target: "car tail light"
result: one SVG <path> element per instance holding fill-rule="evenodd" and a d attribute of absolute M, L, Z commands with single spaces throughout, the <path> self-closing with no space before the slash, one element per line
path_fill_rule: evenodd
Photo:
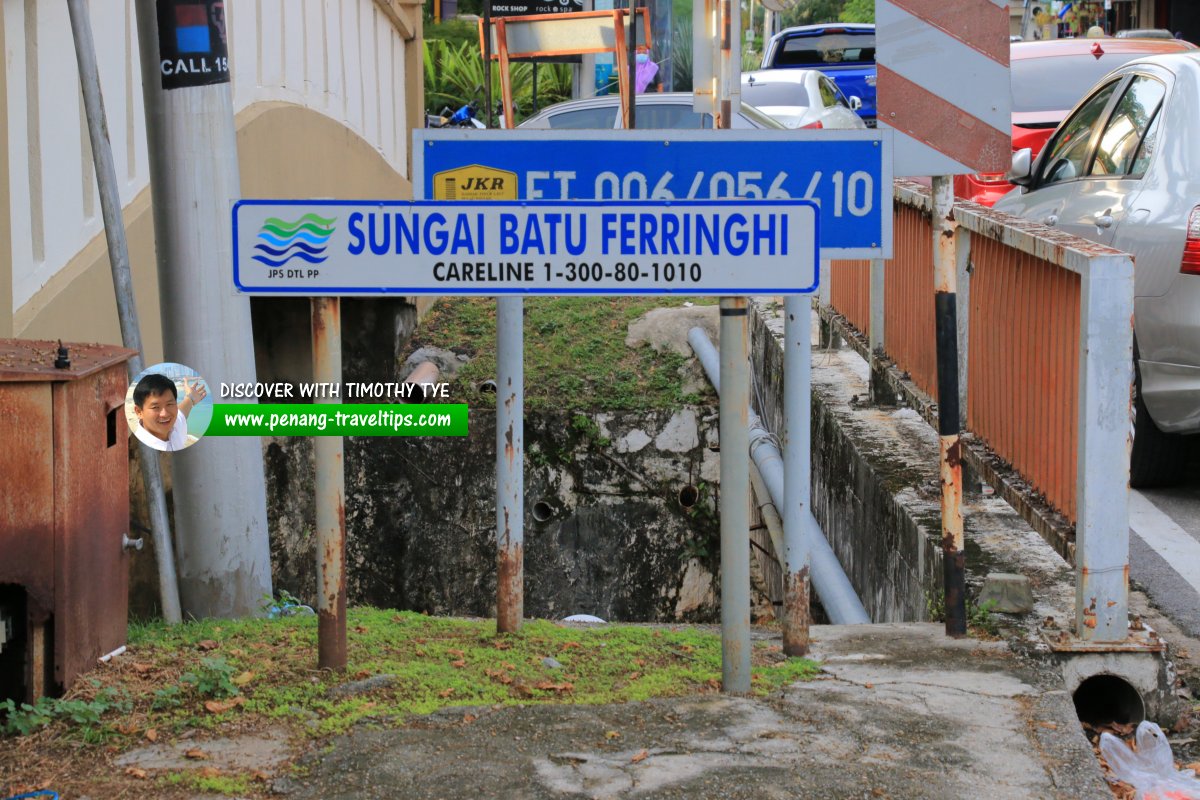
<path fill-rule="evenodd" d="M 824 126 L 820 120 L 816 120 L 818 121 L 801 126 L 801 129 L 823 129 Z"/>
<path fill-rule="evenodd" d="M 978 173 L 971 176 L 976 183 L 988 185 L 1003 184 L 1008 182 L 1005 173 Z"/>
<path fill-rule="evenodd" d="M 1190 213 L 1186 233 L 1186 239 L 1181 262 L 1180 273 L 1200 275 L 1200 206 L 1196 206 Z"/>

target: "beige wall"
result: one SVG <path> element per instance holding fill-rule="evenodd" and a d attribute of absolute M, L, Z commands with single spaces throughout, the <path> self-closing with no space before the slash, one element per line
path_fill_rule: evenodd
<path fill-rule="evenodd" d="M 283 102 L 255 103 L 236 117 L 243 197 L 267 198 L 331 197 L 345 199 L 412 198 L 411 182 L 394 170 L 377 150 L 348 128 L 318 112 Z M 120 334 L 105 239 L 102 234 L 94 238 L 74 259 L 13 315 L 13 335 L 20 338 L 43 338 L 120 344 Z M 162 360 L 161 326 L 158 314 L 158 290 L 149 189 L 144 191 L 124 210 L 141 330 L 148 364 Z M 303 171 L 293 168 L 298 162 L 307 165 Z M 8 271 L 0 263 L 0 277 Z"/>

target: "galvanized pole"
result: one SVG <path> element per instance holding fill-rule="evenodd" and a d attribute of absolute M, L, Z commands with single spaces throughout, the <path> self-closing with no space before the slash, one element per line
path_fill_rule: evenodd
<path fill-rule="evenodd" d="M 966 635 L 965 576 L 965 549 L 961 511 L 962 483 L 958 371 L 958 334 L 956 316 L 956 225 L 953 215 L 953 182 L 951 176 L 935 176 L 932 180 L 934 208 L 932 218 L 935 278 L 935 298 L 940 454 L 942 537 L 944 572 L 945 632 L 948 636 L 959 637 Z"/>
<path fill-rule="evenodd" d="M 811 500 L 811 300 L 807 295 L 785 297 L 784 430 L 784 469 L 786 484 L 783 500 L 784 544 L 783 652 L 790 656 L 805 656 L 809 649 L 810 599 L 809 584 L 811 564 L 810 535 L 806 529 Z"/>
<path fill-rule="evenodd" d="M 235 291 L 228 268 L 232 260 L 232 205 L 241 195 L 228 65 L 223 2 L 204 0 L 202 21 L 177 33 L 176 5 L 166 0 L 137 0 L 136 5 L 147 128 L 165 357 L 198 370 L 212 387 L 225 383 L 253 383 L 256 379 L 249 299 Z M 264 596 L 272 594 L 271 571 L 261 444 L 255 437 L 214 437 L 173 458 L 174 515 L 181 597 L 184 612 L 194 617 L 236 617 L 260 612 Z"/>
<path fill-rule="evenodd" d="M 722 663 L 722 691 L 730 693 L 748 693 L 751 689 L 749 537 L 750 513 L 748 434 L 749 394 L 748 302 L 745 297 L 723 297 L 720 301 L 720 359 L 723 391 L 719 395 L 720 487 Z M 721 0 L 718 33 L 720 40 L 717 117 L 719 128 L 730 129 L 740 78 L 740 42 L 736 33 L 741 16 L 731 0 Z"/>
<path fill-rule="evenodd" d="M 486 110 L 486 124 L 489 129 L 493 126 L 493 97 L 491 64 L 492 60 L 492 37 L 491 8 L 492 0 L 483 0 L 483 54 L 484 86 Z"/>
<path fill-rule="evenodd" d="M 346 600 L 344 567 L 346 539 L 344 504 L 345 491 L 343 437 L 319 436 L 314 438 L 314 455 L 318 608 L 318 667 L 322 669 L 343 670 L 347 663 Z M 342 379 L 342 363 L 340 319 L 340 299 L 333 297 L 312 297 L 311 302 L 311 320 L 314 382 L 340 386 Z M 339 399 L 328 394 L 314 401 L 318 403 L 334 403 Z"/>
<path fill-rule="evenodd" d="M 119 194 L 119 186 L 112 154 L 97 65 L 93 33 L 85 0 L 67 0 L 76 52 L 94 165 L 96 173 L 123 345 L 138 352 L 127 364 L 131 381 L 144 370 L 144 356 L 131 275 L 130 262 Z M 148 500 L 151 531 L 154 543 L 163 619 L 171 625 L 182 621 L 174 553 L 158 452 L 140 446 L 139 460 Z"/>
<path fill-rule="evenodd" d="M 1129 419 L 1132 385 L 1134 268 L 1128 256 L 1093 256 L 1080 278 L 1081 303 L 1078 372 L 1079 399 L 1077 424 L 1076 635 L 1085 642 L 1122 642 L 1128 637 L 1129 579 L 1129 463 L 1132 440 Z"/>
<path fill-rule="evenodd" d="M 496 407 L 497 463 L 497 534 L 498 556 L 497 589 L 497 632 L 514 633 L 520 628 L 523 617 L 523 517 L 524 511 L 523 466 L 523 301 L 520 297 L 502 296 L 497 298 L 497 384 Z"/>
<path fill-rule="evenodd" d="M 636 77 L 637 39 L 638 14 L 636 0 L 629 0 L 629 17 L 627 53 L 628 85 L 630 87 L 628 103 L 629 111 L 628 117 L 629 123 L 629 129 L 636 129 L 636 96 L 637 92 Z"/>

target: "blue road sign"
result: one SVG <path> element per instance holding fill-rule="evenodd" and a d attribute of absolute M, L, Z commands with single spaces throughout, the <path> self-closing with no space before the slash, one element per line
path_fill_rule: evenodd
<path fill-rule="evenodd" d="M 414 175 L 417 195 L 436 200 L 577 200 L 604 201 L 730 199 L 803 199 L 815 203 L 819 208 L 821 258 L 886 258 L 892 255 L 891 130 L 834 131 L 700 130 L 696 131 L 420 130 L 414 132 Z"/>

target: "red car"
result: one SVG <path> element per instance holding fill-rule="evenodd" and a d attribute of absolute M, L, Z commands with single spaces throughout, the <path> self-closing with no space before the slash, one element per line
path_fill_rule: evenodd
<path fill-rule="evenodd" d="M 1094 38 L 1077 38 L 1014 43 L 1010 48 L 1012 105 L 1012 150 L 1031 148 L 1034 158 L 1057 126 L 1090 88 L 1105 74 L 1136 58 L 1197 49 L 1195 45 L 1179 40 Z M 955 177 L 955 195 L 989 206 L 1013 188 L 1002 173 L 961 175 Z"/>

